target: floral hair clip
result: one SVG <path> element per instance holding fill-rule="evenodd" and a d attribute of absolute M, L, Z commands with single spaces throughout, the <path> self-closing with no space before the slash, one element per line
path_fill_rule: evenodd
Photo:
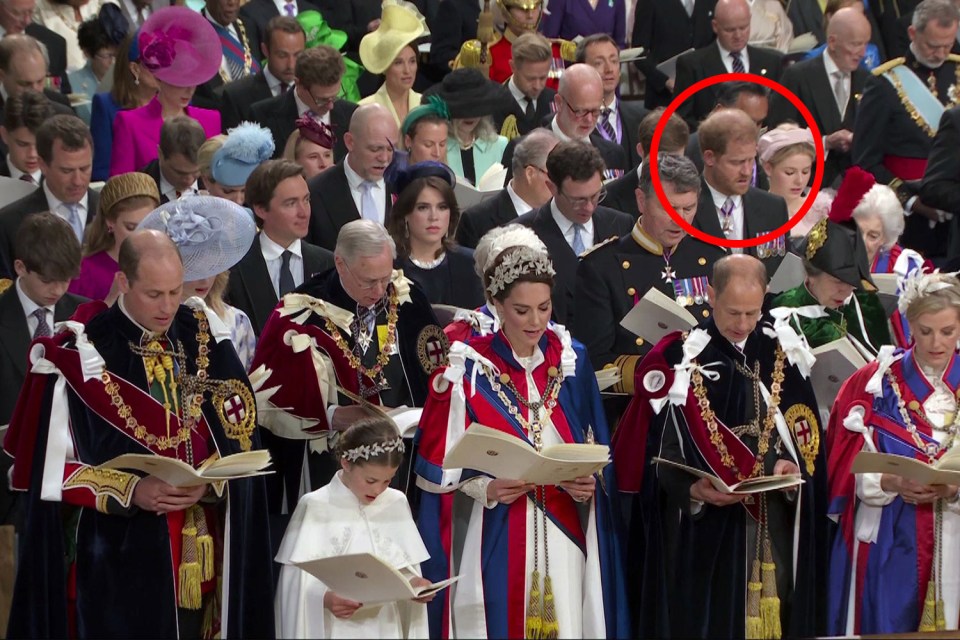
<path fill-rule="evenodd" d="M 341 457 L 349 461 L 354 463 L 361 459 L 367 461 L 380 455 L 397 451 L 403 454 L 405 447 L 402 438 L 398 436 L 397 438 L 390 440 L 378 442 L 367 445 L 361 445 L 347 450 L 342 453 Z"/>

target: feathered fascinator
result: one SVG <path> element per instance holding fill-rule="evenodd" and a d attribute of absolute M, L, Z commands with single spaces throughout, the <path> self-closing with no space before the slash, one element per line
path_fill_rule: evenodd
<path fill-rule="evenodd" d="M 937 269 L 932 272 L 926 273 L 921 267 L 912 271 L 900 281 L 900 295 L 898 301 L 898 308 L 901 314 L 906 315 L 908 309 L 913 303 L 938 291 L 950 288 L 957 288 L 960 284 L 957 279 L 958 272 L 942 273 Z"/>
<path fill-rule="evenodd" d="M 336 143 L 337 139 L 331 127 L 305 114 L 296 120 L 296 126 L 299 132 L 300 136 L 318 145 L 328 149 L 333 149 Z"/>
<path fill-rule="evenodd" d="M 248 177 L 258 165 L 271 158 L 276 148 L 270 130 L 249 122 L 244 122 L 229 131 L 227 138 L 214 155 L 211 164 L 211 174 L 216 182 L 231 187 L 244 185 Z"/>

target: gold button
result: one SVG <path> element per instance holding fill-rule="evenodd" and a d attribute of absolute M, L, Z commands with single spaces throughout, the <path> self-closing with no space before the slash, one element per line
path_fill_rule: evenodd
<path fill-rule="evenodd" d="M 642 346 L 644 343 L 644 339 L 640 337 L 638 337 L 635 342 L 637 346 Z"/>
<path fill-rule="evenodd" d="M 701 266 L 706 264 L 706 260 L 704 257 L 700 257 L 699 259 L 698 257 L 698 264 L 701 265 Z"/>
<path fill-rule="evenodd" d="M 710 311 L 706 309 L 705 308 L 702 312 L 703 317 L 706 318 L 710 316 Z"/>
<path fill-rule="evenodd" d="M 627 290 L 627 294 L 630 296 L 632 296 L 636 294 L 636 289 L 632 287 L 629 287 Z"/>
<path fill-rule="evenodd" d="M 630 262 L 625 260 L 625 261 L 622 262 L 622 268 L 625 269 L 629 269 L 630 267 Z"/>
<path fill-rule="evenodd" d="M 908 403 L 908 408 L 912 411 L 918 411 L 920 407 L 919 401 L 913 400 Z"/>

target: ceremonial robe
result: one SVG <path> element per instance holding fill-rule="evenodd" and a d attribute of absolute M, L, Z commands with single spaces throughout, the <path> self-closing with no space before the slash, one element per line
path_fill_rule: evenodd
<path fill-rule="evenodd" d="M 916 252 L 909 249 L 905 249 L 898 244 L 894 244 L 891 248 L 878 251 L 871 266 L 871 273 L 884 274 L 896 274 L 899 281 L 919 268 L 929 272 L 933 270 L 933 265 Z M 904 315 L 895 307 L 889 318 L 894 343 L 901 348 L 908 348 L 912 341 L 909 326 Z"/>

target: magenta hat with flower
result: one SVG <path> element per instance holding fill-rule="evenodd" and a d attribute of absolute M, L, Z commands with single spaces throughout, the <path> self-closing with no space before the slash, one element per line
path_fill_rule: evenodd
<path fill-rule="evenodd" d="M 219 71 L 223 55 L 219 37 L 210 22 L 199 13 L 186 7 L 172 6 L 156 10 L 142 25 L 138 37 L 141 64 L 145 65 L 158 80 L 177 87 L 194 87 L 209 81 Z"/>

